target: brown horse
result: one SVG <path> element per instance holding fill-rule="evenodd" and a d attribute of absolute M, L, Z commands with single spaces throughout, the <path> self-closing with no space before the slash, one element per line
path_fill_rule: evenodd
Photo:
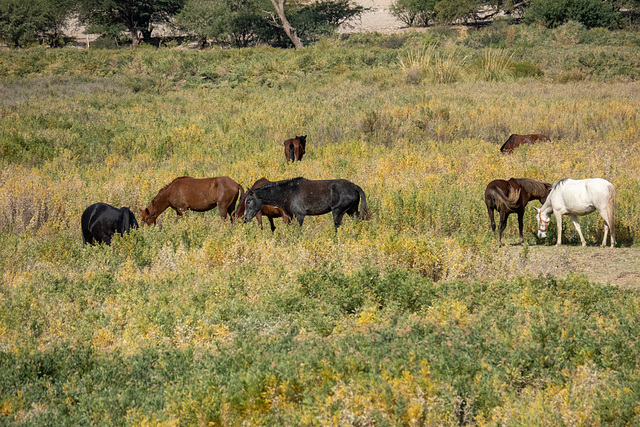
<path fill-rule="evenodd" d="M 262 228 L 262 215 L 265 215 L 269 220 L 272 232 L 276 229 L 272 218 L 277 218 L 282 217 L 285 224 L 290 224 L 290 217 L 286 215 L 282 209 L 278 207 L 270 205 L 263 205 L 261 209 L 257 212 L 256 217 L 258 223 Z M 245 208 L 246 192 L 241 198 L 235 213 L 235 217 L 238 218 L 244 216 Z M 249 190 L 254 190 L 272 182 L 267 179 L 262 177 L 251 186 Z"/>
<path fill-rule="evenodd" d="M 543 205 L 551 189 L 551 184 L 525 178 L 511 178 L 507 181 L 503 180 L 495 180 L 490 182 L 487 186 L 484 195 L 492 230 L 495 231 L 494 210 L 498 210 L 500 217 L 498 231 L 498 244 L 501 245 L 501 236 L 506 226 L 509 214 L 514 212 L 518 214 L 519 236 L 521 245 L 524 242 L 523 237 L 523 219 L 526 205 L 531 200 L 539 200 Z"/>
<path fill-rule="evenodd" d="M 522 145 L 532 145 L 538 142 L 543 141 L 550 141 L 549 137 L 541 134 L 534 134 L 524 135 L 512 134 L 506 142 L 502 146 L 500 149 L 501 152 L 506 153 L 510 153 L 516 148 Z"/>
<path fill-rule="evenodd" d="M 210 210 L 218 206 L 220 216 L 223 220 L 234 210 L 238 195 L 244 196 L 244 188 L 227 176 L 200 179 L 184 176 L 175 179 L 169 184 L 162 188 L 147 207 L 141 211 L 141 220 L 148 225 L 155 224 L 157 217 L 169 207 L 175 210 L 179 218 L 188 210 L 202 212 Z"/>
<path fill-rule="evenodd" d="M 300 161 L 306 152 L 306 140 L 307 134 L 302 136 L 297 136 L 293 139 L 287 139 L 284 143 L 284 150 L 286 161 L 289 162 Z"/>

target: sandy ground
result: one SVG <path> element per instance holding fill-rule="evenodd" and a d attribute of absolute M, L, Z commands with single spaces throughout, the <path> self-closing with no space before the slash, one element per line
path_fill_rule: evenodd
<path fill-rule="evenodd" d="M 544 276 L 552 276 L 559 279 L 564 279 L 570 273 L 587 276 L 588 281 L 636 289 L 640 289 L 640 248 L 603 248 L 599 246 L 581 246 L 563 245 L 559 247 L 551 246 L 530 246 L 525 250 L 523 246 L 514 245 L 501 248 L 513 262 L 511 271 L 505 277 L 513 277 L 521 275 Z"/>
<path fill-rule="evenodd" d="M 363 32 L 371 31 L 384 33 L 391 32 L 395 32 L 404 28 L 406 25 L 391 15 L 389 11 L 392 0 L 354 0 L 355 3 L 367 9 L 362 15 L 360 20 L 353 21 L 348 25 L 342 27 L 340 31 L 344 33 Z"/>

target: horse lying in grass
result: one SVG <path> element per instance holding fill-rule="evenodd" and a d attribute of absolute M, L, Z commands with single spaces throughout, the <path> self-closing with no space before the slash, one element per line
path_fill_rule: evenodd
<path fill-rule="evenodd" d="M 503 153 L 510 153 L 516 148 L 522 145 L 532 145 L 538 142 L 545 141 L 550 141 L 549 137 L 541 134 L 534 134 L 524 135 L 512 134 L 499 150 Z"/>
<path fill-rule="evenodd" d="M 606 246 L 609 229 L 611 233 L 610 245 L 613 249 L 615 244 L 616 187 L 607 180 L 598 178 L 578 180 L 566 178 L 554 183 L 545 203 L 537 211 L 536 218 L 538 225 L 538 238 L 544 238 L 550 222 L 550 215 L 552 211 L 556 218 L 557 228 L 557 246 L 561 246 L 562 234 L 562 215 L 569 215 L 580 237 L 583 247 L 587 244 L 581 232 L 577 217 L 589 214 L 597 210 L 605 221 L 604 235 L 602 246 Z"/>
<path fill-rule="evenodd" d="M 365 219 L 369 216 L 365 193 L 361 188 L 352 182 L 343 179 L 327 180 L 310 180 L 301 177 L 289 180 L 274 182 L 253 190 L 249 190 L 246 197 L 244 221 L 249 223 L 265 203 L 279 207 L 289 216 L 294 216 L 301 227 L 307 215 L 321 215 L 332 211 L 335 230 L 341 225 L 344 213 L 360 219 Z M 361 201 L 362 203 L 361 209 L 357 210 Z"/>
<path fill-rule="evenodd" d="M 95 203 L 86 208 L 81 217 L 81 227 L 83 238 L 83 244 L 105 243 L 109 246 L 113 236 L 116 232 L 122 235 L 126 233 L 129 233 L 130 229 L 138 229 L 138 224 L 134 215 L 127 206 L 119 209 L 106 203 Z"/>
<path fill-rule="evenodd" d="M 498 209 L 499 215 L 498 237 L 497 235 L 498 244 L 501 245 L 501 237 L 507 223 L 508 218 L 511 213 L 517 213 L 518 217 L 519 237 L 521 245 L 524 241 L 523 236 L 523 221 L 525 208 L 529 201 L 538 199 L 541 203 L 545 202 L 551 188 L 551 184 L 538 181 L 526 178 L 511 178 L 507 181 L 503 180 L 496 180 L 492 181 L 487 185 L 484 196 L 485 202 L 488 212 L 492 231 L 495 231 L 496 227 L 494 216 L 494 211 Z"/>
<path fill-rule="evenodd" d="M 187 210 L 202 212 L 218 207 L 220 216 L 223 220 L 234 211 L 239 194 L 244 195 L 244 188 L 230 178 L 225 176 L 198 179 L 184 176 L 175 179 L 169 184 L 162 188 L 147 207 L 141 211 L 141 220 L 148 225 L 155 224 L 157 217 L 169 207 L 174 209 L 180 219 Z"/>
<path fill-rule="evenodd" d="M 270 223 L 271 231 L 275 230 L 273 219 L 276 218 L 282 217 L 285 224 L 290 224 L 290 218 L 281 208 L 274 206 L 264 204 L 256 214 L 256 219 L 261 228 L 262 226 L 262 217 L 263 215 L 267 217 Z M 234 215 L 237 218 L 244 216 L 245 212 L 245 201 L 248 193 L 245 193 L 241 198 Z M 254 190 L 272 182 L 267 179 L 262 177 L 253 184 L 249 190 Z"/>

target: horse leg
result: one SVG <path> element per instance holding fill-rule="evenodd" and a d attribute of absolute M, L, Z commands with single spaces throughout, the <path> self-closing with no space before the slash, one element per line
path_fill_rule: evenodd
<path fill-rule="evenodd" d="M 263 225 L 262 220 L 262 211 L 260 210 L 256 213 L 255 217 L 257 222 L 260 227 L 261 229 Z"/>
<path fill-rule="evenodd" d="M 518 216 L 518 220 L 519 234 L 520 244 L 522 244 L 524 243 L 523 234 L 523 226 L 524 210 L 516 212 Z"/>
<path fill-rule="evenodd" d="M 579 224 L 578 219 L 576 215 L 570 215 L 571 220 L 572 220 L 575 227 L 579 235 L 581 240 L 582 246 L 586 246 L 588 244 L 587 243 L 583 236 L 581 232 L 581 228 Z"/>
<path fill-rule="evenodd" d="M 498 245 L 501 246 L 501 238 L 502 234 L 506 227 L 509 214 L 510 213 L 499 211 L 500 217 L 498 227 Z"/>
<path fill-rule="evenodd" d="M 496 226 L 494 216 L 494 209 L 488 205 L 487 204 L 487 208 L 490 221 L 491 228 L 494 233 L 496 229 Z"/>
<path fill-rule="evenodd" d="M 558 212 L 554 212 L 555 218 L 556 216 L 557 230 L 557 242 L 556 246 L 561 246 L 562 234 L 562 214 Z"/>
<path fill-rule="evenodd" d="M 602 243 L 602 247 L 606 247 L 607 236 L 610 230 L 611 236 L 611 247 L 615 247 L 615 226 L 612 221 L 608 211 L 602 212 L 603 211 L 598 211 L 604 220 L 605 222 L 604 237 Z"/>
<path fill-rule="evenodd" d="M 305 216 L 304 214 L 295 214 L 296 217 L 300 226 L 302 227 Z"/>
<path fill-rule="evenodd" d="M 335 210 L 331 213 L 333 213 L 334 225 L 336 232 L 337 232 L 338 227 L 341 225 L 344 213 L 346 212 L 344 211 L 340 212 L 336 210 Z"/>
<path fill-rule="evenodd" d="M 276 231 L 275 230 L 275 227 L 273 219 L 271 216 L 267 216 L 268 219 L 270 223 L 270 227 L 272 232 Z"/>

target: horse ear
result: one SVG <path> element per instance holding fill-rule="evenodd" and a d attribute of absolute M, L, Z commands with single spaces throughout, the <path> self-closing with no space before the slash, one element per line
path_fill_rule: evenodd
<path fill-rule="evenodd" d="M 539 214 L 541 210 L 541 208 L 538 208 L 534 206 L 534 208 Z"/>

